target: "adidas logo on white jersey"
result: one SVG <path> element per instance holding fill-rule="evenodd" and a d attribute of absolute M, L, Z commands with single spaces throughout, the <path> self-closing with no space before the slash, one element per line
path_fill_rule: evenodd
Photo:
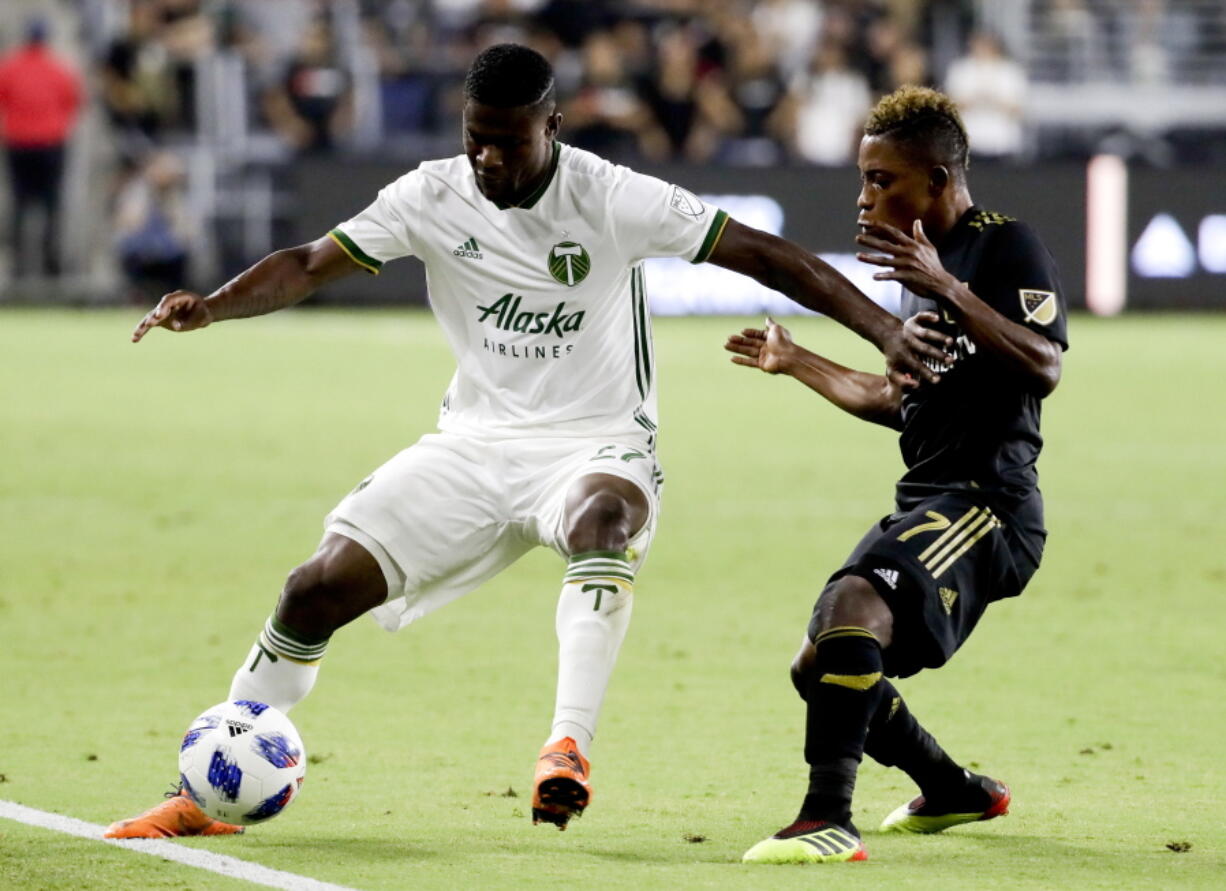
<path fill-rule="evenodd" d="M 899 577 L 899 570 L 879 568 L 873 571 L 888 584 L 890 588 L 896 590 Z"/>
<path fill-rule="evenodd" d="M 453 251 L 453 255 L 464 258 L 482 260 L 483 255 L 475 238 L 470 237 L 467 241 L 456 247 Z"/>

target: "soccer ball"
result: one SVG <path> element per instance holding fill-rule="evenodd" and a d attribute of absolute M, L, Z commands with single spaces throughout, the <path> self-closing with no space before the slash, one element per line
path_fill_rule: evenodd
<path fill-rule="evenodd" d="M 260 702 L 239 700 L 223 702 L 205 711 L 191 723 L 182 741 L 179 754 L 180 777 L 184 792 L 210 817 L 232 824 L 251 824 L 265 821 L 279 814 L 296 796 L 305 776 L 307 759 L 299 734 L 287 716 L 275 708 Z"/>

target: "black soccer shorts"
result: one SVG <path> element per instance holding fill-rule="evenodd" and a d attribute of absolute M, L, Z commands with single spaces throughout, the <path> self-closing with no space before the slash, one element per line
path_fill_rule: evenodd
<path fill-rule="evenodd" d="M 1039 566 L 1035 554 L 1042 554 L 1043 537 L 1010 528 L 1010 520 L 970 493 L 947 493 L 925 500 L 910 511 L 891 514 L 872 527 L 855 548 L 841 569 L 832 575 L 826 588 L 844 576 L 855 575 L 870 582 L 894 615 L 893 640 L 884 653 L 885 674 L 902 678 L 944 664 L 967 639 L 990 602 L 1019 594 Z M 808 630 L 811 641 L 817 633 L 817 606 Z"/>

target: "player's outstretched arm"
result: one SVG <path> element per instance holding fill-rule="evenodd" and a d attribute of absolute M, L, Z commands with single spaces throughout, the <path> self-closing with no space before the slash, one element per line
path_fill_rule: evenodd
<path fill-rule="evenodd" d="M 861 419 L 896 429 L 901 429 L 901 388 L 886 376 L 857 371 L 843 366 L 796 344 L 787 329 L 768 318 L 766 329 L 745 328 L 741 333 L 731 335 L 725 343 L 725 349 L 732 353 L 732 362 L 748 367 L 754 367 L 771 374 L 783 374 L 793 377 L 841 409 Z"/>
<path fill-rule="evenodd" d="M 873 276 L 877 279 L 899 281 L 915 294 L 935 299 L 948 309 L 976 347 L 1027 382 L 1040 398 L 1049 395 L 1059 383 L 1062 369 L 1062 350 L 1056 342 L 1006 317 L 976 295 L 964 284 L 944 269 L 936 249 L 927 237 L 920 222 L 916 219 L 910 236 L 889 225 L 882 225 L 871 233 L 859 235 L 856 240 L 862 246 L 871 250 L 856 254 L 864 262 L 890 268 Z"/>
<path fill-rule="evenodd" d="M 275 311 L 300 302 L 325 283 L 357 271 L 361 268 L 328 236 L 313 242 L 270 254 L 207 297 L 181 290 L 166 295 L 137 325 L 131 336 L 132 343 L 139 342 L 153 327 L 163 327 L 176 332 L 192 331 L 225 319 L 250 317 Z"/>
<path fill-rule="evenodd" d="M 870 300 L 833 267 L 791 242 L 729 219 L 726 227 L 707 261 L 753 278 L 765 286 L 781 292 L 802 306 L 829 316 L 873 343 L 886 357 L 888 367 L 907 373 L 922 381 L 935 382 L 938 375 L 923 362 L 925 358 L 938 362 L 943 359 L 942 351 L 924 342 L 914 343 L 906 340 L 899 320 Z"/>

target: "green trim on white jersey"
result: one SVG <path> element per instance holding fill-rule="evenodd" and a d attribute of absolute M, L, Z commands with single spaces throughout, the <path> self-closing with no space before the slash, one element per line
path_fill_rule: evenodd
<path fill-rule="evenodd" d="M 690 261 L 694 264 L 700 264 L 707 260 L 721 237 L 727 225 L 729 217 L 723 210 L 717 210 L 703 242 L 696 256 Z"/>
<path fill-rule="evenodd" d="M 344 232 L 338 228 L 331 230 L 328 234 L 355 263 L 371 274 L 378 274 L 383 266 L 382 262 L 370 257 Z"/>
<path fill-rule="evenodd" d="M 552 145 L 552 155 L 548 174 L 539 186 L 523 201 L 514 205 L 495 202 L 496 206 L 501 210 L 518 209 L 531 209 L 545 193 L 553 181 L 557 171 L 561 145 L 555 140 Z"/>
<path fill-rule="evenodd" d="M 633 269 L 631 275 L 631 300 L 636 382 L 641 399 L 646 399 L 651 388 L 654 364 L 651 348 L 650 326 L 646 294 L 645 277 L 641 264 Z"/>

